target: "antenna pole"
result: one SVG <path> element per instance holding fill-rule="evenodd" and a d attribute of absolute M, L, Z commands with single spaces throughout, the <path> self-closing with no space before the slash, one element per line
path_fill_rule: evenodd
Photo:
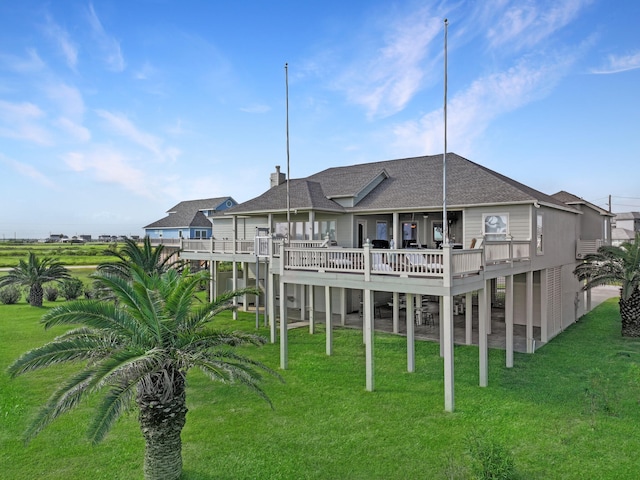
<path fill-rule="evenodd" d="M 443 241 L 443 245 L 449 245 L 449 233 L 447 213 L 446 188 L 446 170 L 447 148 L 447 43 L 448 21 L 446 18 L 444 21 L 444 141 L 443 164 Z"/>
<path fill-rule="evenodd" d="M 285 63 L 285 77 L 286 99 L 286 145 L 287 167 L 286 199 L 287 219 L 287 234 L 284 242 L 288 245 L 290 242 L 291 229 L 290 208 L 290 160 L 289 137 L 289 109 L 288 76 L 288 63 Z"/>

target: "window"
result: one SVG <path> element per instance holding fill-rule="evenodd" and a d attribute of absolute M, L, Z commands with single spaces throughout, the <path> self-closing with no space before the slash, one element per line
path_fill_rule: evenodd
<path fill-rule="evenodd" d="M 314 225 L 313 235 L 311 228 L 312 224 L 309 222 L 291 222 L 291 240 L 324 240 L 328 235 L 331 240 L 336 240 L 336 220 L 325 221 L 314 222 L 313 227 Z M 287 238 L 288 227 L 287 222 L 277 222 L 275 225 L 275 238 Z"/>
<path fill-rule="evenodd" d="M 417 222 L 402 222 L 402 247 L 405 248 L 411 245 L 416 243 L 417 239 Z"/>
<path fill-rule="evenodd" d="M 388 225 L 386 221 L 377 221 L 376 224 L 376 239 L 384 240 L 388 240 Z"/>
<path fill-rule="evenodd" d="M 508 222 L 509 218 L 508 214 L 483 214 L 483 233 L 486 239 L 495 241 L 506 240 L 508 232 Z"/>
<path fill-rule="evenodd" d="M 537 212 L 536 219 L 536 253 L 541 256 L 544 252 L 543 243 L 543 216 L 542 212 Z"/>

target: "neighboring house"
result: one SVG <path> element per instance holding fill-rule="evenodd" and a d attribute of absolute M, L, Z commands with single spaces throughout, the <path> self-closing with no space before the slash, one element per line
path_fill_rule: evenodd
<path fill-rule="evenodd" d="M 213 198 L 185 201 L 181 202 L 167 211 L 168 215 L 162 219 L 152 223 L 144 227 L 145 233 L 151 240 L 205 239 L 211 238 L 213 234 L 212 224 L 210 219 L 216 214 L 238 204 L 232 197 L 217 197 Z"/>
<path fill-rule="evenodd" d="M 613 225 L 615 214 L 581 198 L 565 191 L 561 191 L 551 196 L 579 210 L 583 214 L 578 219 L 576 237 L 578 241 L 587 244 L 595 239 L 599 240 L 596 243 L 581 249 L 583 255 L 597 249 L 602 245 L 607 244 L 611 244 Z M 582 258 L 579 254 L 577 258 Z"/>
<path fill-rule="evenodd" d="M 640 232 L 640 212 L 626 212 L 616 214 L 614 221 L 614 227 L 612 231 L 612 245 L 619 246 L 625 242 L 633 242 L 637 233 Z"/>
<path fill-rule="evenodd" d="M 302 179 L 286 180 L 278 170 L 271 177 L 271 188 L 256 198 L 240 204 L 212 218 L 216 241 L 182 241 L 181 258 L 208 262 L 212 275 L 211 295 L 224 291 L 217 268 L 219 261 L 233 262 L 232 288 L 238 287 L 238 263 L 241 267 L 245 286 L 252 280 L 263 288 L 272 341 L 276 341 L 276 316 L 280 323 L 281 368 L 288 368 L 287 325 L 291 309 L 298 309 L 300 320 L 308 317 L 312 333 L 315 312 L 327 319 L 338 316 L 343 326 L 348 313 L 360 311 L 364 333 L 367 390 L 374 390 L 374 315 L 377 307 L 390 304 L 394 332 L 407 334 L 407 370 L 415 371 L 414 338 L 420 315 L 439 311 L 437 333 L 444 362 L 445 410 L 453 410 L 453 359 L 454 319 L 464 330 L 463 343 L 479 345 L 480 386 L 488 385 L 488 341 L 493 319 L 503 326 L 507 368 L 513 366 L 514 326 L 526 333 L 524 351 L 531 353 L 566 328 L 590 309 L 590 298 L 572 272 L 583 257 L 611 238 L 611 214 L 564 191 L 552 197 L 450 152 L 447 156 L 447 216 L 443 215 L 443 155 L 410 158 L 331 168 Z M 332 354 L 332 322 L 326 322 L 326 354 Z M 449 245 L 442 236 L 448 229 Z M 389 244 L 390 249 L 371 248 Z"/>

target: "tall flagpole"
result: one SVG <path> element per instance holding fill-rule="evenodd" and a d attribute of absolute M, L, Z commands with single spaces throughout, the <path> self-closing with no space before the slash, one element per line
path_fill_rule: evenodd
<path fill-rule="evenodd" d="M 443 187 L 443 245 L 449 245 L 449 233 L 447 213 L 446 188 L 446 170 L 447 148 L 447 41 L 448 21 L 446 18 L 444 21 L 444 141 L 443 164 L 443 181 L 442 179 Z"/>
<path fill-rule="evenodd" d="M 287 161 L 286 198 L 287 220 L 287 235 L 285 241 L 287 245 L 290 243 L 291 230 L 290 211 L 290 161 L 289 138 L 289 111 L 288 78 L 288 63 L 285 63 L 285 76 L 286 98 L 286 151 Z"/>

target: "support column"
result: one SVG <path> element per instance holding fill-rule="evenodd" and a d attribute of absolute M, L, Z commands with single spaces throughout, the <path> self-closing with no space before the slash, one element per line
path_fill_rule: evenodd
<path fill-rule="evenodd" d="M 333 339 L 332 320 L 331 297 L 331 286 L 325 286 L 325 300 L 326 322 L 326 355 L 332 355 L 333 351 Z"/>
<path fill-rule="evenodd" d="M 215 261 L 211 260 L 209 263 L 209 269 L 210 269 L 209 273 L 210 277 L 209 282 L 209 298 L 212 302 L 215 298 L 214 293 L 215 295 L 215 288 L 216 268 L 215 270 L 216 265 Z"/>
<path fill-rule="evenodd" d="M 528 271 L 526 274 L 526 301 L 525 305 L 526 313 L 526 353 L 534 353 L 535 346 L 534 348 L 533 319 L 533 271 Z"/>
<path fill-rule="evenodd" d="M 399 293 L 397 292 L 393 292 L 393 299 L 392 303 L 393 315 L 393 333 L 398 335 L 399 331 Z"/>
<path fill-rule="evenodd" d="M 346 322 L 346 312 L 347 308 L 346 299 L 346 289 L 344 288 L 340 288 L 340 314 L 341 326 L 345 326 Z"/>
<path fill-rule="evenodd" d="M 242 288 L 246 288 L 249 286 L 248 281 L 249 274 L 248 269 L 249 271 L 248 263 L 244 261 L 241 265 L 243 266 L 243 279 L 244 287 Z M 244 294 L 243 297 L 243 309 L 246 313 L 248 310 L 248 294 Z"/>
<path fill-rule="evenodd" d="M 406 301 L 406 320 L 407 342 L 407 367 L 409 372 L 413 372 L 415 369 L 415 335 L 414 331 L 415 327 L 414 295 L 407 293 L 405 297 Z"/>
<path fill-rule="evenodd" d="M 506 357 L 506 368 L 513 368 L 514 346 L 514 303 L 513 299 L 514 295 L 513 288 L 513 275 L 505 276 L 505 317 Z"/>
<path fill-rule="evenodd" d="M 547 269 L 540 271 L 540 318 L 541 338 L 541 342 L 545 343 L 548 342 L 548 322 L 549 318 L 548 311 L 548 290 Z"/>
<path fill-rule="evenodd" d="M 238 271 L 237 264 L 234 260 L 232 263 L 232 290 L 235 291 L 238 289 Z M 237 297 L 234 296 L 232 302 L 234 308 L 232 315 L 233 320 L 237 320 L 237 312 L 238 302 Z"/>
<path fill-rule="evenodd" d="M 411 373 L 415 371 L 415 324 L 413 320 L 413 295 L 411 295 L 411 308 L 407 305 L 406 327 L 407 345 L 407 371 Z M 411 310 L 411 315 L 408 314 Z"/>
<path fill-rule="evenodd" d="M 217 298 L 218 294 L 219 294 L 218 275 L 218 262 L 216 261 L 212 261 L 214 274 L 212 277 L 212 298 Z"/>
<path fill-rule="evenodd" d="M 271 293 L 267 298 L 269 314 L 270 340 L 271 343 L 275 343 L 277 335 L 276 322 L 276 308 L 275 301 L 276 297 L 275 284 L 275 273 L 269 268 L 268 280 L 269 284 L 268 289 Z M 282 303 L 284 297 L 280 294 L 281 302 Z"/>
<path fill-rule="evenodd" d="M 443 297 L 439 295 L 438 299 L 439 305 L 439 351 L 440 357 L 444 357 L 444 343 L 443 345 L 444 339 L 444 306 Z"/>
<path fill-rule="evenodd" d="M 473 299 L 472 292 L 465 293 L 465 341 L 466 345 L 472 345 L 473 315 Z"/>
<path fill-rule="evenodd" d="M 365 289 L 363 293 L 363 312 L 365 331 L 365 352 L 366 374 L 366 391 L 374 391 L 374 343 L 373 294 L 373 290 Z"/>
<path fill-rule="evenodd" d="M 487 326 L 487 304 L 490 303 L 487 298 L 490 285 L 490 281 L 485 281 L 484 288 L 478 291 L 479 330 L 479 386 L 484 387 L 488 386 L 488 349 Z"/>
<path fill-rule="evenodd" d="M 314 285 L 308 285 L 309 297 L 309 333 L 314 335 L 315 331 L 315 289 Z"/>
<path fill-rule="evenodd" d="M 444 385 L 445 411 L 450 412 L 454 412 L 454 334 L 453 297 L 450 295 L 444 295 L 442 299 L 443 306 L 442 311 L 444 314 L 440 321 L 443 325 L 443 340 L 441 343 L 443 351 L 444 363 Z"/>
<path fill-rule="evenodd" d="M 441 310 L 444 315 L 441 319 L 443 337 L 441 341 L 441 349 L 443 350 L 444 362 L 444 389 L 445 411 L 453 413 L 455 404 L 454 395 L 454 327 L 453 304 L 454 299 L 451 291 L 452 279 L 452 264 L 451 260 L 452 254 L 450 245 L 446 244 L 443 248 L 443 269 L 445 273 L 443 280 L 443 287 L 447 289 L 446 293 L 442 298 L 442 308 Z"/>
<path fill-rule="evenodd" d="M 302 284 L 295 288 L 299 288 L 300 292 L 300 320 L 302 321 L 306 320 L 307 304 L 307 294 L 306 285 Z"/>
<path fill-rule="evenodd" d="M 281 369 L 286 370 L 288 367 L 288 342 L 287 319 L 287 284 L 281 281 L 280 284 L 280 356 L 280 365 Z"/>

